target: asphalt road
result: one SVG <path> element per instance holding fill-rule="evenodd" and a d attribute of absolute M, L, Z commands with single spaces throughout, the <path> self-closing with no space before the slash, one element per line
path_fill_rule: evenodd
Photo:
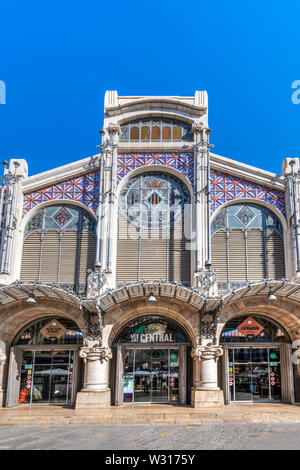
<path fill-rule="evenodd" d="M 300 424 L 292 423 L 275 424 L 271 423 L 216 423 L 218 424 L 180 425 L 87 425 L 34 426 L 22 426 L 0 427 L 0 450 L 93 450 L 213 450 L 234 450 L 243 449 L 262 450 L 267 449 L 271 450 L 300 449 Z"/>

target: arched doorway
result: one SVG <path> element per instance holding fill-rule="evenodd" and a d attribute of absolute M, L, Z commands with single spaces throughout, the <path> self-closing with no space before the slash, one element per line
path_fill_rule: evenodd
<path fill-rule="evenodd" d="M 260 315 L 254 315 L 250 314 L 236 317 L 228 321 L 221 332 L 220 343 L 224 349 L 223 370 L 226 403 L 233 402 L 293 402 L 293 377 L 291 359 L 291 344 L 289 336 L 283 328 L 275 321 Z"/>
<path fill-rule="evenodd" d="M 165 317 L 149 315 L 136 318 L 125 325 L 117 335 L 113 343 L 115 361 L 112 380 L 115 385 L 114 396 L 114 401 L 117 406 L 125 403 L 177 403 L 186 404 L 188 398 L 187 394 L 190 363 L 187 352 L 190 346 L 190 340 L 186 331 L 175 321 Z"/>
<path fill-rule="evenodd" d="M 16 336 L 12 344 L 10 358 L 6 406 L 43 404 L 52 405 L 74 405 L 79 377 L 79 366 L 78 355 L 79 349 L 82 344 L 82 333 L 74 321 L 63 317 L 55 317 L 51 316 L 36 320 L 22 328 Z"/>

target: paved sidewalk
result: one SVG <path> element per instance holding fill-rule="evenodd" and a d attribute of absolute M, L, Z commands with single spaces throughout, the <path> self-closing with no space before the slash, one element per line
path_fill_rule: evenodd
<path fill-rule="evenodd" d="M 126 405 L 119 407 L 113 406 L 109 408 L 88 410 L 78 410 L 57 406 L 23 406 L 11 408 L 0 408 L 0 426 L 23 425 L 93 424 L 170 424 L 223 423 L 240 423 L 244 422 L 255 423 L 282 423 L 286 422 L 295 423 L 300 423 L 300 404 L 293 405 L 285 404 L 233 404 L 227 406 L 211 408 L 200 408 L 196 409 L 188 406 L 156 405 Z"/>

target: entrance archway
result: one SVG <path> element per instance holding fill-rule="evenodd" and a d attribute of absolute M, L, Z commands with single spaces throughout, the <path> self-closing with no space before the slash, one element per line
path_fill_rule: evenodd
<path fill-rule="evenodd" d="M 114 401 L 117 406 L 125 403 L 159 403 L 186 404 L 189 398 L 187 392 L 191 378 L 190 354 L 188 354 L 191 344 L 189 337 L 185 329 L 172 319 L 158 315 L 148 315 L 137 317 L 129 322 L 118 332 L 113 343 L 115 362 L 112 369 L 114 376 L 112 381 L 115 385 L 114 392 Z"/>
<path fill-rule="evenodd" d="M 262 315 L 250 314 L 235 317 L 226 322 L 220 337 L 220 343 L 224 349 L 223 368 L 223 385 L 225 389 L 225 395 L 226 403 L 233 402 L 294 402 L 293 377 L 291 358 L 291 342 L 289 336 L 282 326 L 275 321 Z"/>
<path fill-rule="evenodd" d="M 82 333 L 74 321 L 65 317 L 55 316 L 49 316 L 35 320 L 20 330 L 13 341 L 10 356 L 8 384 L 6 406 L 29 405 L 37 404 L 74 405 L 79 377 L 79 366 L 78 355 L 79 349 L 82 344 Z"/>

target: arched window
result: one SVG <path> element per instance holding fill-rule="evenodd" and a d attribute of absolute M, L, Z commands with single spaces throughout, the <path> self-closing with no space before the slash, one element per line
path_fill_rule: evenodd
<path fill-rule="evenodd" d="M 220 343 L 267 343 L 278 342 L 282 343 L 290 341 L 288 334 L 284 330 L 283 328 L 274 321 L 262 316 L 250 314 L 236 317 L 228 321 L 224 327 L 220 339 Z"/>
<path fill-rule="evenodd" d="M 250 281 L 265 279 L 279 279 L 285 276 L 284 248 L 282 227 L 280 222 L 273 212 L 262 206 L 249 203 L 231 205 L 221 210 L 212 222 L 212 264 L 217 270 L 219 289 L 224 290 L 241 286 Z"/>
<path fill-rule="evenodd" d="M 28 345 L 33 346 L 50 344 L 52 345 L 57 344 L 61 345 L 70 344 L 82 344 L 83 338 L 82 333 L 74 321 L 71 320 L 64 317 L 46 317 L 34 321 L 22 329 L 15 338 L 12 345 Z"/>
<path fill-rule="evenodd" d="M 154 118 L 156 119 L 143 119 L 132 121 L 121 126 L 120 141 L 164 141 L 168 140 L 187 141 L 192 141 L 191 125 L 177 120 Z"/>
<path fill-rule="evenodd" d="M 87 269 L 94 267 L 96 245 L 95 228 L 95 222 L 91 215 L 86 211 L 73 205 L 51 205 L 38 211 L 28 222 L 25 230 L 21 274 L 21 280 L 25 282 L 36 280 L 46 283 L 56 283 L 79 292 L 84 292 L 86 288 Z"/>
<path fill-rule="evenodd" d="M 178 179 L 170 175 L 158 172 L 150 172 L 131 178 L 120 193 L 117 262 L 117 284 L 142 280 L 152 281 L 162 279 L 166 281 L 179 281 L 187 285 L 190 285 L 190 251 L 186 246 L 189 235 L 189 221 L 190 213 L 187 209 L 190 202 L 190 196 L 187 187 Z"/>

